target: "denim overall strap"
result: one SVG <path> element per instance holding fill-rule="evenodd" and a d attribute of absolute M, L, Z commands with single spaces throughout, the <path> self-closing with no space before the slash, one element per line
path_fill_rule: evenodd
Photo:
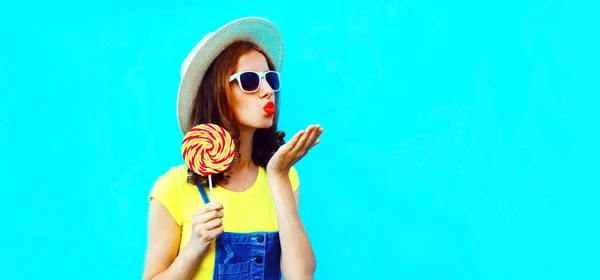
<path fill-rule="evenodd" d="M 205 204 L 208 204 L 210 201 L 208 197 L 204 188 L 200 182 L 199 178 L 197 181 L 197 187 L 203 200 Z"/>

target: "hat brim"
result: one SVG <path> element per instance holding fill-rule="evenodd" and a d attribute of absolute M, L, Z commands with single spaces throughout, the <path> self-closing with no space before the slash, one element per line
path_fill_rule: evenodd
<path fill-rule="evenodd" d="M 233 21 L 221 27 L 217 30 L 209 34 L 199 42 L 186 59 L 190 61 L 184 71 L 183 70 L 178 93 L 177 110 L 179 127 L 183 135 L 191 129 L 190 117 L 194 104 L 194 100 L 202 80 L 208 68 L 218 55 L 234 42 L 239 41 L 249 41 L 254 43 L 263 48 L 273 61 L 277 71 L 281 71 L 283 60 L 283 42 L 281 34 L 276 26 L 265 19 L 253 17 L 248 17 Z"/>

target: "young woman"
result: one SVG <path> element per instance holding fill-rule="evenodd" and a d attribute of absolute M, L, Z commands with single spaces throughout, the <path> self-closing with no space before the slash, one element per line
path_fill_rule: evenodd
<path fill-rule="evenodd" d="M 306 155 L 309 150 L 320 142 L 319 137 L 324 130 L 318 125 L 311 125 L 294 135 L 286 144 L 283 140 L 284 134 L 277 131 L 278 105 L 280 86 L 279 72 L 282 64 L 283 50 L 281 36 L 277 28 L 267 21 L 259 18 L 243 18 L 232 22 L 205 36 L 196 46 L 184 61 L 178 99 L 178 120 L 182 134 L 198 124 L 209 123 L 220 125 L 230 132 L 236 145 L 236 158 L 228 170 L 212 177 L 214 201 L 208 199 L 206 178 L 193 172 L 184 164 L 173 167 L 157 179 L 150 195 L 148 242 L 143 279 L 195 279 L 199 280 L 218 279 L 287 279 L 312 279 L 316 268 L 315 256 L 298 213 L 299 177 L 293 165 Z"/>

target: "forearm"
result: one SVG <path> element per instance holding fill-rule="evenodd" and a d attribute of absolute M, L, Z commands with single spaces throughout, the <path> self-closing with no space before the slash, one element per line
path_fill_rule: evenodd
<path fill-rule="evenodd" d="M 282 274 L 285 279 L 312 279 L 316 268 L 316 263 L 314 253 L 307 234 L 299 216 L 297 205 L 295 200 L 290 181 L 288 176 L 284 175 L 269 175 L 269 181 L 271 188 L 279 229 L 280 240 L 282 253 L 281 264 Z"/>
<path fill-rule="evenodd" d="M 175 259 L 169 268 L 162 272 L 149 279 L 152 280 L 187 280 L 192 279 L 202 258 L 204 254 L 199 254 L 193 251 L 192 246 L 185 246 Z"/>

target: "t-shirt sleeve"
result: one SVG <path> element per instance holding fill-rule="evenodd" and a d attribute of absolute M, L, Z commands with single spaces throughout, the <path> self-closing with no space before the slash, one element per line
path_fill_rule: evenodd
<path fill-rule="evenodd" d="M 154 185 L 149 196 L 149 200 L 155 199 L 160 202 L 168 211 L 177 223 L 178 225 L 182 226 L 182 218 L 181 191 L 181 185 L 176 179 L 173 168 L 171 169 L 156 180 Z"/>
<path fill-rule="evenodd" d="M 289 176 L 293 191 L 295 192 L 299 187 L 300 184 L 299 177 L 297 170 L 293 167 L 291 167 L 289 172 Z"/>

